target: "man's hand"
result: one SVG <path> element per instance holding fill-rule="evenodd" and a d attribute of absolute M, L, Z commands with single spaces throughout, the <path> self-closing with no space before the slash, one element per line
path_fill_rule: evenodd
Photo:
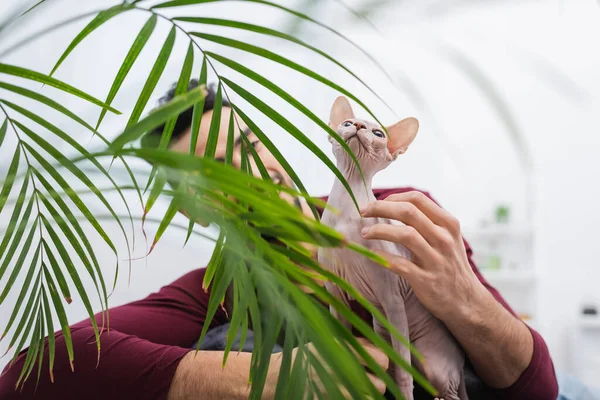
<path fill-rule="evenodd" d="M 251 352 L 231 353 L 224 368 L 222 367 L 223 351 L 199 351 L 197 355 L 195 351 L 190 351 L 180 362 L 175 373 L 168 396 L 168 400 L 223 399 L 247 399 L 250 392 L 250 387 L 248 382 L 251 358 Z M 282 358 L 280 353 L 271 355 L 271 360 L 262 398 L 267 399 L 274 399 Z M 389 361 L 383 352 L 366 340 L 358 338 L 365 349 L 381 367 L 387 370 Z M 384 393 L 386 388 L 384 382 L 373 375 L 367 374 L 379 392 Z"/>
<path fill-rule="evenodd" d="M 364 238 L 391 241 L 402 245 L 410 250 L 413 255 L 412 262 L 400 256 L 381 251 L 380 254 L 390 262 L 390 268 L 408 281 L 419 299 L 432 313 L 442 320 L 452 315 L 467 312 L 481 289 L 485 290 L 469 265 L 458 220 L 423 194 L 417 191 L 391 195 L 385 200 L 371 203 L 361 211 L 364 217 L 376 217 L 387 218 L 403 222 L 405 226 L 386 224 L 377 224 L 370 228 L 365 228 L 362 233 Z"/>
<path fill-rule="evenodd" d="M 478 374 L 489 386 L 498 388 L 511 386 L 531 362 L 533 351 L 533 337 L 525 324 L 512 315 L 498 303 L 478 279 L 469 264 L 458 220 L 422 193 L 414 191 L 389 196 L 386 200 L 369 203 L 361 212 L 364 217 L 388 218 L 402 222 L 405 226 L 378 224 L 363 230 L 363 238 L 395 242 L 409 249 L 413 255 L 411 261 L 397 255 L 379 252 L 390 264 L 390 269 L 406 279 L 423 305 L 444 323 L 462 346 Z"/>

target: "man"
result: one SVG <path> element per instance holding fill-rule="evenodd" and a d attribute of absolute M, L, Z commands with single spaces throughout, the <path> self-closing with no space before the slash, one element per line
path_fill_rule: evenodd
<path fill-rule="evenodd" d="M 110 310 L 111 331 L 101 334 L 101 362 L 97 367 L 97 353 L 93 332 L 89 319 L 71 326 L 75 357 L 75 371 L 71 372 L 62 334 L 56 334 L 56 355 L 53 384 L 48 373 L 43 372 L 37 387 L 35 378 L 29 380 L 21 392 L 15 392 L 14 386 L 26 357 L 22 353 L 13 367 L 6 370 L 0 381 L 0 398 L 79 399 L 240 399 L 248 397 L 248 376 L 250 353 L 231 354 L 225 368 L 221 367 L 223 353 L 218 351 L 201 351 L 196 356 L 190 347 L 198 338 L 205 319 L 209 295 L 202 290 L 203 268 L 187 274 L 144 299 Z M 554 370 L 548 350 L 541 336 L 518 319 L 496 290 L 486 283 L 471 259 L 472 250 L 461 238 L 459 222 L 423 193 L 405 188 L 376 191 L 377 202 L 368 206 L 362 213 L 368 217 L 388 217 L 401 221 L 409 227 L 404 229 L 372 229 L 366 234 L 366 238 L 390 240 L 410 248 L 426 245 L 428 251 L 412 262 L 391 256 L 389 260 L 393 269 L 408 280 L 421 302 L 435 315 L 443 321 L 462 346 L 475 372 L 492 391 L 492 396 L 499 399 L 524 400 L 556 400 L 558 391 Z M 274 181 L 291 186 L 291 181 L 281 166 L 250 131 L 242 128 L 235 136 L 246 134 Z M 192 110 L 187 110 L 179 116 L 170 144 L 170 150 L 188 153 Z M 209 89 L 195 154 L 200 156 L 204 154 L 215 98 L 214 91 Z M 224 104 L 220 134 L 215 159 L 225 158 L 229 114 L 228 104 Z M 277 379 L 280 357 L 274 353 L 263 396 L 272 399 Z M 366 348 L 385 367 L 388 361 L 380 351 L 365 343 Z M 227 323 L 225 314 L 219 311 L 211 322 L 211 328 Z M 242 140 L 236 140 L 234 164 L 239 167 Z M 174 97 L 172 89 L 161 101 L 166 102 Z M 42 371 L 49 371 L 47 353 Z M 150 135 L 161 135 L 161 127 Z M 376 386 L 383 391 L 382 383 L 376 380 Z M 198 83 L 191 81 L 190 88 Z"/>

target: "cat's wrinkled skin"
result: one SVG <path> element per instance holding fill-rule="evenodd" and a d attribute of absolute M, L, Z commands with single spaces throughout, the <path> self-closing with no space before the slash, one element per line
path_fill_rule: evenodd
<path fill-rule="evenodd" d="M 438 391 L 440 400 L 467 400 L 463 375 L 464 353 L 443 323 L 428 312 L 416 297 L 407 281 L 389 270 L 347 249 L 339 248 L 326 248 L 319 250 L 319 261 L 327 268 L 354 286 L 368 300 L 381 310 L 388 319 L 417 349 L 424 357 L 426 366 L 413 359 L 412 363 L 422 372 Z M 376 173 L 384 169 L 395 160 L 398 155 L 404 153 L 415 137 L 418 130 L 418 121 L 411 117 L 387 128 L 389 138 L 378 124 L 355 118 L 347 98 L 341 97 L 334 102 L 330 118 L 330 125 L 341 137 L 355 154 L 362 168 L 367 184 L 366 188 L 351 158 L 336 140 L 330 138 L 338 167 L 351 186 L 356 199 L 361 208 L 376 200 L 371 190 L 371 180 Z M 362 218 L 342 184 L 336 179 L 327 204 L 340 211 L 337 215 L 329 210 L 324 211 L 322 222 L 344 234 L 347 240 L 356 242 L 372 250 L 383 250 L 410 258 L 412 254 L 405 248 L 392 242 L 377 240 L 367 240 L 362 237 L 361 230 L 379 223 L 397 224 L 396 221 L 374 218 Z M 413 400 L 413 379 L 409 373 L 397 366 L 391 366 L 391 372 L 405 397 Z M 395 350 L 406 360 L 412 360 L 409 350 L 393 337 L 374 318 L 373 322 L 376 332 L 391 342 Z M 351 299 L 335 285 L 327 283 L 327 289 L 347 305 Z M 349 325 L 332 307 L 332 313 L 345 324 Z"/>

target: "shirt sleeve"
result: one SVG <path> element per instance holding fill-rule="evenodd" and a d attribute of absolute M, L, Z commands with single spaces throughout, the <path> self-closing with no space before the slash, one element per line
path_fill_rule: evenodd
<path fill-rule="evenodd" d="M 514 384 L 506 388 L 494 390 L 495 398 L 502 400 L 556 400 L 558 396 L 558 385 L 552 360 L 546 344 L 544 340 L 538 332 L 528 326 L 533 338 L 534 348 L 532 359 L 529 365 Z M 490 292 L 499 303 L 516 317 L 516 313 L 512 309 L 498 291 L 487 282 L 478 269 L 473 260 L 473 251 L 468 243 L 464 241 L 470 265 L 480 281 Z M 392 189 L 384 189 L 374 190 L 375 197 L 379 200 L 384 200 L 389 196 L 393 194 L 408 192 L 417 189 L 411 188 L 394 188 Z M 420 191 L 434 201 L 429 193 Z"/>
<path fill-rule="evenodd" d="M 209 294 L 203 290 L 202 285 L 205 269 L 199 269 L 186 274 L 177 280 L 145 298 L 110 310 L 110 329 L 104 329 L 100 336 L 100 355 L 95 340 L 95 335 L 89 318 L 70 327 L 74 356 L 73 371 L 70 364 L 64 335 L 60 331 L 55 334 L 55 357 L 52 376 L 50 372 L 47 342 L 39 382 L 34 371 L 23 387 L 15 391 L 15 386 L 26 359 L 26 350 L 20 353 L 11 367 L 7 367 L 0 377 L 0 400 L 33 399 L 75 399 L 98 400 L 110 399 L 119 400 L 139 399 L 144 400 L 166 400 L 174 376 L 180 361 L 188 352 L 193 351 L 190 347 L 199 337 L 207 316 Z M 210 325 L 215 326 L 225 323 L 228 317 L 219 308 Z M 101 327 L 102 315 L 97 314 L 96 319 Z"/>

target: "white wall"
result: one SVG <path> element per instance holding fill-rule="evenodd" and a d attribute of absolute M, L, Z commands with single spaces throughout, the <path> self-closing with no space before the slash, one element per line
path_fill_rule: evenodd
<path fill-rule="evenodd" d="M 384 79 L 370 61 L 340 40 L 323 39 L 322 31 L 308 30 L 308 38 L 350 66 L 382 95 L 398 115 L 391 113 L 361 86 L 317 58 L 295 48 L 267 42 L 299 62 L 314 67 L 364 98 L 385 123 L 394 123 L 397 117 L 416 116 L 421 120 L 421 130 L 413 147 L 401 160 L 377 177 L 377 186 L 410 185 L 428 190 L 468 227 L 475 227 L 482 218 L 489 218 L 496 203 L 510 203 L 517 222 L 528 221 L 526 181 L 513 146 L 498 114 L 469 78 L 448 60 L 445 43 L 457 48 L 472 59 L 489 76 L 515 116 L 533 160 L 534 188 L 535 264 L 541 276 L 537 288 L 537 325 L 549 344 L 557 369 L 574 371 L 571 361 L 577 351 L 568 346 L 574 332 L 579 304 L 584 297 L 597 296 L 600 273 L 598 266 L 596 226 L 600 223 L 598 174 L 600 168 L 597 108 L 600 80 L 597 40 L 600 32 L 600 11 L 594 1 L 575 0 L 558 6 L 555 2 L 534 1 L 487 6 L 464 7 L 445 17 L 431 16 L 409 6 L 392 9 L 377 18 L 380 35 L 364 24 L 349 23 L 338 8 L 324 9 L 320 16 L 366 47 L 388 69 L 395 80 L 405 73 L 425 99 L 425 108 Z M 92 34 L 61 67 L 56 76 L 103 99 L 128 47 L 147 16 L 141 14 L 136 17 L 115 19 L 103 27 L 104 35 Z M 126 263 L 121 263 L 122 273 L 112 299 L 113 306 L 140 297 L 192 269 L 205 264 L 212 248 L 210 242 L 198 238 L 181 251 L 182 233 L 171 228 L 148 260 L 133 262 L 131 285 L 127 285 Z M 242 59 L 291 92 L 325 120 L 336 92 L 318 87 L 289 71 L 246 56 Z M 334 178 L 301 147 L 267 121 L 265 127 L 314 194 L 326 194 Z M 69 40 L 86 24 L 82 21 L 31 44 L 28 50 L 19 51 L 2 60 L 48 72 Z M 115 101 L 116 108 L 130 108 L 169 28 L 161 21 L 151 45 L 145 49 L 122 94 Z M 156 94 L 156 99 L 175 79 L 187 45 L 183 37 L 178 37 L 177 48 Z M 67 11 L 84 6 L 73 0 L 63 0 L 36 15 L 47 22 L 64 18 Z M 292 117 L 322 149 L 330 150 L 324 135 L 302 118 Z M 95 121 L 98 111 L 69 97 L 69 106 L 90 121 Z M 124 124 L 128 116 L 110 117 L 102 131 L 114 135 Z M 263 12 L 260 16 L 261 24 L 280 26 L 284 23 L 279 14 Z M 39 19 L 8 34 L 12 40 L 37 28 Z M 233 17 L 256 23 L 257 16 L 238 6 Z M 69 308 L 72 321 L 85 317 L 84 310 L 76 302 Z M 109 274 L 115 259 L 107 252 L 99 253 Z M 143 237 L 138 234 L 137 257 L 144 255 Z M 85 7 L 93 9 L 110 1 L 87 1 Z M 9 307 L 1 306 L 0 326 L 6 320 Z M 250 84 L 246 85 L 273 101 L 274 97 Z M 61 128 L 73 130 L 74 124 L 60 120 Z M 218 15 L 220 8 L 208 5 L 207 12 Z M 10 159 L 2 155 L 0 161 L 3 171 Z M 112 233 L 119 234 L 115 224 L 106 223 Z M 557 68 L 565 74 L 550 80 Z M 228 56 L 233 52 L 208 45 Z M 158 205 L 155 214 L 158 218 L 165 205 Z M 87 132 L 77 137 L 87 141 Z M 280 109 L 289 112 L 290 108 L 282 104 Z"/>

